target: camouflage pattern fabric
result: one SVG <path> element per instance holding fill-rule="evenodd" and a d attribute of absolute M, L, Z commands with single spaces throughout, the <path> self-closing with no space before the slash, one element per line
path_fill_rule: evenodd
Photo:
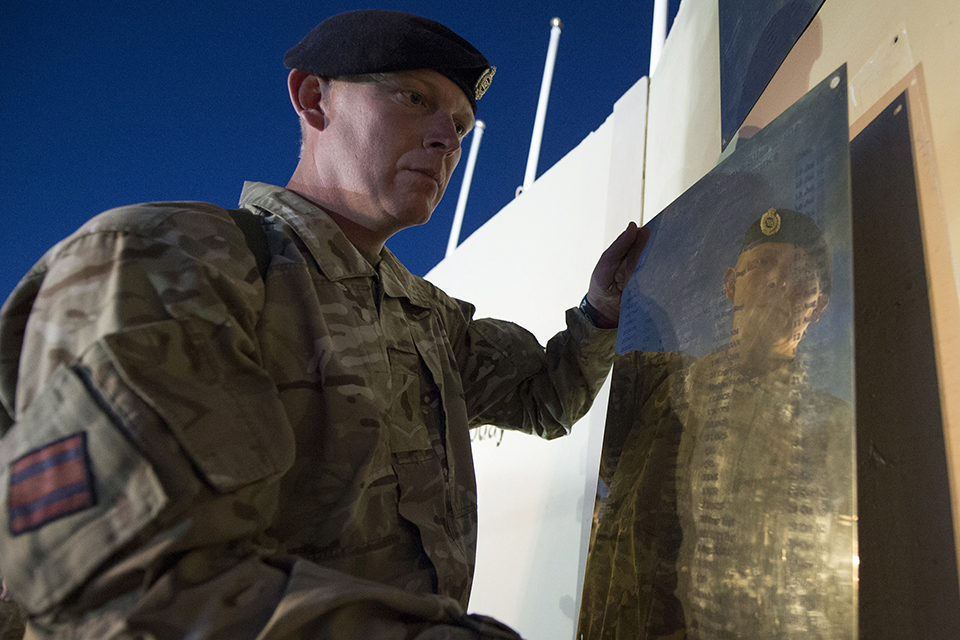
<path fill-rule="evenodd" d="M 26 615 L 24 611 L 14 602 L 10 601 L 0 601 L 0 640 L 21 640 L 24 636 L 25 631 Z"/>
<path fill-rule="evenodd" d="M 610 366 L 615 332 L 595 329 L 578 310 L 567 311 L 568 328 L 542 348 L 530 333 L 509 322 L 472 319 L 473 309 L 409 273 L 386 249 L 378 257 L 360 255 L 324 212 L 293 192 L 260 183 L 246 183 L 240 204 L 260 214 L 272 261 L 263 279 L 241 233 L 224 209 L 205 203 L 153 203 L 115 209 L 96 217 L 49 251 L 23 279 L 0 312 L 0 455 L 4 462 L 0 482 L 18 489 L 2 498 L 3 516 L 32 508 L 32 480 L 10 467 L 56 451 L 54 443 L 84 441 L 87 457 L 54 466 L 47 474 L 87 469 L 94 501 L 74 512 L 45 507 L 26 516 L 26 531 L 0 531 L 0 571 L 40 637 L 273 638 L 327 635 L 377 637 L 512 637 L 512 632 L 489 620 L 463 616 L 472 580 L 476 539 L 476 495 L 468 428 L 489 423 L 550 438 L 563 435 L 588 408 Z"/>
<path fill-rule="evenodd" d="M 810 386 L 796 362 L 749 380 L 730 367 L 722 348 L 698 360 L 682 354 L 630 352 L 614 368 L 600 476 L 611 489 L 599 517 L 596 541 L 588 559 L 579 624 L 579 637 L 592 640 L 622 639 L 841 638 L 853 638 L 855 605 L 851 557 L 856 546 L 851 517 L 854 509 L 852 407 L 827 392 Z"/>

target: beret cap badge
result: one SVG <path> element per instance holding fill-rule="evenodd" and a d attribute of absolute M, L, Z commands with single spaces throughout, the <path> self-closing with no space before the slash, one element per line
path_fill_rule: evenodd
<path fill-rule="evenodd" d="M 496 72 L 496 66 L 491 66 L 486 69 L 477 80 L 475 87 L 475 99 L 478 100 L 483 96 L 490 86 L 493 78 Z"/>
<path fill-rule="evenodd" d="M 766 236 L 771 236 L 775 234 L 780 230 L 781 224 L 781 219 L 775 208 L 771 208 L 762 215 L 760 222 L 760 231 Z"/>

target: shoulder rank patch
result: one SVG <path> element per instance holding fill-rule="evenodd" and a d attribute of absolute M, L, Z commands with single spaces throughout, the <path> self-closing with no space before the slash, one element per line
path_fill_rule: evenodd
<path fill-rule="evenodd" d="M 90 468 L 85 432 L 79 432 L 55 441 L 20 457 L 11 464 L 8 500 L 10 533 L 15 536 L 38 528 L 52 521 L 95 505 L 93 478 Z"/>

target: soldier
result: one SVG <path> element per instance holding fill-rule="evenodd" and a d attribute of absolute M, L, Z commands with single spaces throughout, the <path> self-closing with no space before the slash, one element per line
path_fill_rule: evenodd
<path fill-rule="evenodd" d="M 0 536 L 0 571 L 38 637 L 113 638 L 513 637 L 513 632 L 489 619 L 464 615 L 473 576 L 476 538 L 476 495 L 467 428 L 490 423 L 551 438 L 564 434 L 588 408 L 609 368 L 622 291 L 648 235 L 632 224 L 601 257 L 581 307 L 567 312 L 567 328 L 542 348 L 530 333 L 508 322 L 473 318 L 473 308 L 409 273 L 383 245 L 398 230 L 426 222 L 442 196 L 494 70 L 480 52 L 449 29 L 416 15 L 358 10 L 325 20 L 286 54 L 289 94 L 303 131 L 301 159 L 286 188 L 247 182 L 237 211 L 197 202 L 149 203 L 105 211 L 49 251 L 18 285 L 0 315 L 0 391 L 6 526 Z"/>

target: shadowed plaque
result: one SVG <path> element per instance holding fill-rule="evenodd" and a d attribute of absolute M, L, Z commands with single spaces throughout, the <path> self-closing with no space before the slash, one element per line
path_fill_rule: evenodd
<path fill-rule="evenodd" d="M 856 525 L 855 521 L 851 235 L 848 131 L 845 68 L 840 68 L 730 156 L 651 221 L 651 240 L 624 294 L 618 345 L 601 460 L 596 529 L 587 563 L 580 620 L 583 638 L 854 638 L 856 633 Z"/>
<path fill-rule="evenodd" d="M 726 147 L 797 40 L 822 5 L 823 0 L 719 0 L 720 79 L 721 83 L 721 149 Z"/>

